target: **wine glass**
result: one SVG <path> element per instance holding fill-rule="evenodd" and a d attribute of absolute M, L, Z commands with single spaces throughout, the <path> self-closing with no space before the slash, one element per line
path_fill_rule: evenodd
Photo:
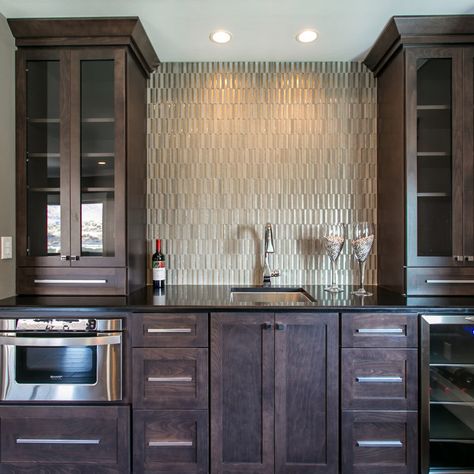
<path fill-rule="evenodd" d="M 325 224 L 322 229 L 322 240 L 326 251 L 331 262 L 331 284 L 323 289 L 326 291 L 334 293 L 343 291 L 343 289 L 336 284 L 336 263 L 344 245 L 346 234 L 346 226 L 343 224 Z"/>
<path fill-rule="evenodd" d="M 371 251 L 375 236 L 374 228 L 373 224 L 366 222 L 360 222 L 352 225 L 352 247 L 355 259 L 359 262 L 359 287 L 353 294 L 364 296 L 371 296 L 372 294 L 367 291 L 364 286 L 365 280 L 365 271 L 366 261 Z"/>

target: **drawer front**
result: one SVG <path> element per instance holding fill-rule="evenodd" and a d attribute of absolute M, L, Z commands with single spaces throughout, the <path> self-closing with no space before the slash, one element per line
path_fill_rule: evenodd
<path fill-rule="evenodd" d="M 450 296 L 456 295 L 461 296 L 467 296 L 474 295 L 474 267 L 443 267 L 441 268 L 406 268 L 407 294 L 419 296 L 431 295 Z"/>
<path fill-rule="evenodd" d="M 397 410 L 418 409 L 418 353 L 416 349 L 342 349 L 342 403 L 343 409 L 389 409 Z"/>
<path fill-rule="evenodd" d="M 133 343 L 134 347 L 208 347 L 208 313 L 188 313 L 184 314 L 166 313 L 137 313 L 132 315 L 133 325 Z"/>
<path fill-rule="evenodd" d="M 57 406 L 45 407 L 11 407 L 0 407 L 1 455 L 2 468 L 7 472 L 22 472 L 22 468 L 33 473 L 32 466 L 38 467 L 37 463 L 56 466 L 61 463 L 62 472 L 68 472 L 70 468 L 76 472 L 97 469 L 93 472 L 126 472 L 129 468 L 129 407 L 61 407 Z"/>
<path fill-rule="evenodd" d="M 418 449 L 417 412 L 343 412 L 342 421 L 342 474 L 415 474 L 418 470 Z"/>
<path fill-rule="evenodd" d="M 342 343 L 343 347 L 418 347 L 418 338 L 417 323 L 418 319 L 416 314 L 376 313 L 352 314 L 346 313 L 342 315 Z"/>
<path fill-rule="evenodd" d="M 208 349 L 150 349 L 134 348 L 133 353 L 133 383 L 134 407 L 141 408 L 196 409 L 208 409 Z"/>
<path fill-rule="evenodd" d="M 209 447 L 208 442 L 208 411 L 145 411 L 139 410 L 134 412 L 134 420 L 133 447 L 134 457 L 133 462 L 135 472 L 144 473 L 208 474 Z"/>
<path fill-rule="evenodd" d="M 21 267 L 17 269 L 17 290 L 18 294 L 37 295 L 126 295 L 127 291 L 127 273 L 125 268 L 53 268 L 49 267 L 37 268 L 29 268 Z"/>

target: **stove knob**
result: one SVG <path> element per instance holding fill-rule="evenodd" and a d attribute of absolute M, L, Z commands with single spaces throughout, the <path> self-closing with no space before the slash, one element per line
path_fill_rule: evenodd
<path fill-rule="evenodd" d="M 65 324 L 63 326 L 63 330 L 66 331 L 70 330 L 69 329 L 69 325 Z"/>
<path fill-rule="evenodd" d="M 95 330 L 96 328 L 96 320 L 89 320 L 87 324 L 86 329 L 91 330 Z"/>

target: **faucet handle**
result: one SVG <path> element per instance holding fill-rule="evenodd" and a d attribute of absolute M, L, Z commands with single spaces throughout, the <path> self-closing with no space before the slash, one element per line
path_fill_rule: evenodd
<path fill-rule="evenodd" d="M 274 253 L 273 233 L 272 229 L 272 225 L 273 224 L 267 223 L 265 227 L 265 234 L 264 238 L 265 250 L 266 253 Z"/>

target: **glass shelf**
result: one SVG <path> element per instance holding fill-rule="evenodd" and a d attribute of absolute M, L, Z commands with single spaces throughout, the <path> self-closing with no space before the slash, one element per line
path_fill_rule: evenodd
<path fill-rule="evenodd" d="M 83 123 L 99 123 L 97 124 L 106 123 L 114 123 L 115 121 L 114 117 L 90 117 L 86 118 L 82 118 L 81 121 Z"/>
<path fill-rule="evenodd" d="M 435 110 L 433 111 L 442 110 L 451 110 L 451 106 L 447 104 L 442 104 L 438 105 L 434 104 L 436 105 L 417 105 L 417 110 L 421 111 L 426 110 Z"/>

